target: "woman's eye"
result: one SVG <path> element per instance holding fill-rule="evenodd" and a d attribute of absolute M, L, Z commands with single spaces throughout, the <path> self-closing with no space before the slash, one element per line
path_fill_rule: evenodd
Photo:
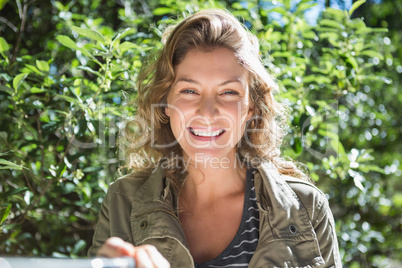
<path fill-rule="evenodd" d="M 190 89 L 183 89 L 185 90 L 181 90 L 180 93 L 191 94 L 196 94 L 198 93 L 194 90 Z"/>
<path fill-rule="evenodd" d="M 226 90 L 228 91 L 225 91 L 221 94 L 224 95 L 238 95 L 240 94 L 236 91 L 230 90 Z"/>

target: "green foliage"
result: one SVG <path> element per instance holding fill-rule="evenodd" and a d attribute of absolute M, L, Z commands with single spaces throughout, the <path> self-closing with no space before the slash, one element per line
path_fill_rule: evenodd
<path fill-rule="evenodd" d="M 309 25 L 304 17 L 306 11 L 316 4 L 311 1 L 301 1 L 295 5 L 289 0 L 277 0 L 275 5 L 269 1 L 153 1 L 125 2 L 124 6 L 114 1 L 87 1 L 79 0 L 66 3 L 52 1 L 51 5 L 25 1 L 22 8 L 12 1 L 1 2 L 10 12 L 5 18 L 9 23 L 1 27 L 0 48 L 0 182 L 0 253 L 62 257 L 67 256 L 83 256 L 90 245 L 97 214 L 108 184 L 119 175 L 117 170 L 124 154 L 115 148 L 119 130 L 136 111 L 131 101 L 137 96 L 135 82 L 143 61 L 159 47 L 162 31 L 167 24 L 175 23 L 177 18 L 210 7 L 226 8 L 242 20 L 260 39 L 262 61 L 280 83 L 281 91 L 276 97 L 292 108 L 289 119 L 290 129 L 283 148 L 285 154 L 306 164 L 314 181 L 327 193 L 334 213 L 343 262 L 349 266 L 376 266 L 390 259 L 401 259 L 401 240 L 402 190 L 394 194 L 391 183 L 399 179 L 401 155 L 395 148 L 399 138 L 398 109 L 402 99 L 397 93 L 400 79 L 395 66 L 401 69 L 401 55 L 394 56 L 398 45 L 392 45 L 385 28 L 369 28 L 362 19 L 351 17 L 364 6 L 363 1 L 356 1 L 350 11 L 328 8 L 322 13 L 315 26 Z M 388 63 L 393 60 L 393 69 Z"/>

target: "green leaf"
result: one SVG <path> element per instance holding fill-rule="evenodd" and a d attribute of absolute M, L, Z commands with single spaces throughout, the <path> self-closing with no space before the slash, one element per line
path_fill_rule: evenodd
<path fill-rule="evenodd" d="M 56 97 L 61 98 L 71 103 L 72 103 L 76 104 L 77 102 L 77 100 L 71 97 L 59 94 L 57 94 Z"/>
<path fill-rule="evenodd" d="M 372 32 L 381 33 L 387 33 L 390 31 L 386 28 L 371 28 Z"/>
<path fill-rule="evenodd" d="M 86 66 L 78 66 L 77 69 L 81 69 L 94 74 L 100 77 L 102 76 L 102 74 Z"/>
<path fill-rule="evenodd" d="M 8 51 L 10 48 L 9 44 L 6 41 L 3 37 L 0 37 L 0 51 L 1 53 L 4 52 Z"/>
<path fill-rule="evenodd" d="M 303 13 L 307 10 L 313 7 L 318 5 L 318 3 L 303 3 L 299 4 L 295 13 L 295 14 L 299 14 Z"/>
<path fill-rule="evenodd" d="M 345 16 L 344 12 L 342 10 L 338 9 L 330 8 L 328 8 L 323 12 L 328 13 L 332 15 L 336 18 L 340 20 L 342 20 Z"/>
<path fill-rule="evenodd" d="M 299 139 L 301 138 L 295 138 L 293 141 L 292 147 L 294 152 L 297 154 L 300 154 L 301 153 L 303 149 L 301 140 Z"/>
<path fill-rule="evenodd" d="M 76 43 L 69 37 L 64 35 L 60 35 L 55 38 L 60 42 L 60 43 L 69 48 L 77 50 L 81 49 L 76 45 Z"/>
<path fill-rule="evenodd" d="M 5 73 L 0 73 L 0 79 L 2 79 L 4 81 L 8 82 L 12 80 L 12 78 L 9 74 Z M 6 58 L 6 62 L 8 63 L 8 58 Z M 23 70 L 22 72 L 24 72 Z"/>
<path fill-rule="evenodd" d="M 0 224 L 1 224 L 6 220 L 10 212 L 12 205 L 11 203 L 10 203 L 5 210 L 2 216 L 1 215 Z"/>
<path fill-rule="evenodd" d="M 276 51 L 272 53 L 271 56 L 275 58 L 278 57 L 282 57 L 289 58 L 293 56 L 291 52 L 287 51 Z"/>
<path fill-rule="evenodd" d="M 74 245 L 73 252 L 75 254 L 79 254 L 79 252 L 83 250 L 85 248 L 86 244 L 86 242 L 85 241 L 81 239 L 82 240 L 76 241 L 78 242 Z"/>
<path fill-rule="evenodd" d="M 358 63 L 357 61 L 353 56 L 349 55 L 345 55 L 346 57 L 346 62 L 349 62 L 355 70 L 358 70 Z"/>
<path fill-rule="evenodd" d="M 53 3 L 56 8 L 60 11 L 62 11 L 66 9 L 64 5 L 58 1 L 56 1 Z"/>
<path fill-rule="evenodd" d="M 10 225 L 5 225 L 0 227 L 0 231 L 1 229 L 6 230 L 14 230 L 22 225 L 18 224 L 8 224 Z"/>
<path fill-rule="evenodd" d="M 304 77 L 303 80 L 304 83 L 311 83 L 322 84 L 326 84 L 331 83 L 331 79 L 327 76 L 325 76 L 317 74 L 313 74 Z"/>
<path fill-rule="evenodd" d="M 357 30 L 370 29 L 370 32 L 372 28 L 367 27 L 365 23 L 362 19 L 358 18 L 351 20 L 348 26 L 351 26 L 352 28 Z"/>
<path fill-rule="evenodd" d="M 244 8 L 242 4 L 238 2 L 236 2 L 232 4 L 232 8 L 238 10 L 244 10 Z"/>
<path fill-rule="evenodd" d="M 42 88 L 32 87 L 30 90 L 30 92 L 34 94 L 38 93 L 42 93 L 46 91 L 46 90 Z"/>
<path fill-rule="evenodd" d="M 279 41 L 283 39 L 284 37 L 284 35 L 278 31 L 274 31 L 268 30 L 265 34 L 265 39 L 269 40 L 270 42 L 275 41 Z"/>
<path fill-rule="evenodd" d="M 14 91 L 10 88 L 6 86 L 1 85 L 0 87 L 0 91 L 6 92 L 11 95 L 13 95 Z"/>
<path fill-rule="evenodd" d="M 380 168 L 379 166 L 373 165 L 368 165 L 360 164 L 358 168 L 361 171 L 366 173 L 370 171 L 373 171 L 378 172 L 384 174 L 384 169 Z"/>
<path fill-rule="evenodd" d="M 381 55 L 378 51 L 372 50 L 365 50 L 361 52 L 360 51 L 360 55 L 365 55 L 370 57 L 373 58 L 377 57 L 379 60 L 383 60 L 383 58 L 384 58 L 382 54 Z"/>
<path fill-rule="evenodd" d="M 349 16 L 352 16 L 353 12 L 359 7 L 367 1 L 365 0 L 360 0 L 354 3 L 353 4 L 350 10 L 349 11 Z"/>
<path fill-rule="evenodd" d="M 57 170 L 56 177 L 59 178 L 63 175 L 67 168 L 66 164 L 64 162 L 60 164 L 61 165 L 57 167 Z"/>
<path fill-rule="evenodd" d="M 77 97 L 78 99 L 81 95 L 81 87 L 75 87 L 73 91 L 74 93 Z"/>
<path fill-rule="evenodd" d="M 137 49 L 141 47 L 133 43 L 129 42 L 124 42 L 117 47 L 122 53 L 123 53 L 128 50 L 133 49 Z"/>
<path fill-rule="evenodd" d="M 67 255 L 62 253 L 57 252 L 53 252 L 52 255 L 53 258 L 68 258 L 71 257 Z"/>
<path fill-rule="evenodd" d="M 0 10 L 4 9 L 3 8 L 9 0 L 0 0 Z"/>
<path fill-rule="evenodd" d="M 37 68 L 42 71 L 45 72 L 49 72 L 49 65 L 46 61 L 38 60 L 37 59 L 36 64 Z"/>
<path fill-rule="evenodd" d="M 0 159 L 0 165 L 4 165 L 2 166 L 0 166 L 0 169 L 13 169 L 20 170 L 24 167 L 11 162 L 4 159 Z"/>
<path fill-rule="evenodd" d="M 364 150 L 359 151 L 359 153 L 357 157 L 356 162 L 362 163 L 360 162 L 366 162 L 374 160 L 374 157 L 370 154 L 374 151 L 371 149 L 366 149 L 368 150 L 362 149 Z"/>
<path fill-rule="evenodd" d="M 6 198 L 10 196 L 18 194 L 27 190 L 29 189 L 26 187 L 22 187 L 18 188 L 12 189 L 4 193 L 0 194 L 0 195 L 2 198 Z"/>
<path fill-rule="evenodd" d="M 314 31 L 305 31 L 307 32 L 302 32 L 302 36 L 306 39 L 313 39 L 317 36 L 316 35 Z"/>
<path fill-rule="evenodd" d="M 112 58 L 113 56 L 113 54 L 109 52 L 98 52 L 94 55 L 96 56 L 100 56 L 106 58 Z"/>
<path fill-rule="evenodd" d="M 72 26 L 71 29 L 81 35 L 89 38 L 100 42 L 103 44 L 107 43 L 106 42 L 105 38 L 98 32 L 94 30 L 81 28 L 74 26 Z"/>
<path fill-rule="evenodd" d="M 69 48 L 72 49 L 78 50 L 82 52 L 85 56 L 92 57 L 92 56 L 85 48 L 81 48 L 77 46 L 75 42 L 70 38 L 68 36 L 62 35 L 60 35 L 55 38 L 60 42 L 60 43 Z"/>
<path fill-rule="evenodd" d="M 28 75 L 27 73 L 22 73 L 18 75 L 13 79 L 13 87 L 17 92 L 17 90 L 22 82 L 23 82 Z"/>
<path fill-rule="evenodd" d="M 392 198 L 393 201 L 396 207 L 402 207 L 402 193 L 395 193 L 393 197 Z"/>
<path fill-rule="evenodd" d="M 321 123 L 317 132 L 323 137 L 327 137 L 331 139 L 332 140 L 338 141 L 338 135 L 336 133 L 332 132 L 329 125 L 325 123 Z M 338 147 L 336 146 L 338 145 L 334 143 L 331 145 L 336 145 L 335 147 Z"/>
<path fill-rule="evenodd" d="M 87 173 L 100 171 L 102 168 L 103 167 L 95 166 L 90 166 L 92 167 L 87 167 L 82 170 L 82 171 Z"/>
<path fill-rule="evenodd" d="M 275 12 L 279 13 L 283 15 L 287 15 L 287 11 L 288 12 L 285 8 L 281 7 L 274 7 L 276 8 L 272 8 L 272 9 L 268 11 L 271 12 Z"/>
<path fill-rule="evenodd" d="M 113 46 L 115 42 L 120 40 L 128 35 L 133 34 L 137 31 L 136 30 L 135 28 L 126 28 L 121 32 L 113 39 L 113 44 L 112 42 Z"/>
<path fill-rule="evenodd" d="M 30 74 L 28 73 L 32 73 L 32 72 L 37 74 L 41 76 L 42 75 L 43 75 L 39 70 L 38 68 L 34 66 L 29 64 L 25 64 L 25 66 L 22 70 L 22 72 Z"/>
<path fill-rule="evenodd" d="M 319 22 L 320 25 L 334 28 L 342 29 L 345 27 L 342 24 L 334 20 L 326 19 L 319 20 Z"/>
<path fill-rule="evenodd" d="M 173 10 L 170 8 L 164 7 L 161 7 L 154 9 L 153 12 L 154 15 L 158 16 L 166 14 L 172 13 Z"/>
<path fill-rule="evenodd" d="M 315 27 L 315 30 L 318 32 L 328 33 L 331 32 L 335 33 L 336 35 L 334 36 L 338 37 L 338 34 L 337 34 L 339 31 L 340 30 L 330 27 Z"/>
<path fill-rule="evenodd" d="M 312 180 L 314 181 L 318 181 L 319 180 L 319 176 L 315 173 L 311 173 L 310 175 Z"/>
<path fill-rule="evenodd" d="M 338 138 L 336 139 L 331 139 L 330 144 L 333 150 L 339 155 L 345 155 L 345 151 L 344 147 L 341 142 L 340 142 Z"/>

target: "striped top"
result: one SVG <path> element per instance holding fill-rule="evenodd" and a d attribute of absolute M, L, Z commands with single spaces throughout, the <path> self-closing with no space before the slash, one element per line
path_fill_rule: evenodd
<path fill-rule="evenodd" d="M 247 172 L 245 198 L 242 219 L 238 230 L 234 238 L 225 250 L 216 258 L 207 262 L 201 263 L 195 263 L 195 267 L 198 268 L 238 267 L 247 267 L 256 249 L 259 236 L 259 211 L 256 200 L 257 201 L 254 184 L 254 176 L 251 170 L 249 168 Z"/>

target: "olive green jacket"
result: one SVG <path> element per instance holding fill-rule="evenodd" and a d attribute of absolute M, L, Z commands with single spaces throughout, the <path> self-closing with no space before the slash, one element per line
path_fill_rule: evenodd
<path fill-rule="evenodd" d="M 315 186 L 303 180 L 281 175 L 267 163 L 263 163 L 255 172 L 254 179 L 258 206 L 260 210 L 260 235 L 256 251 L 248 267 L 341 267 L 338 244 L 332 215 L 326 198 Z M 176 199 L 173 195 L 170 185 L 164 177 L 162 169 L 158 168 L 151 174 L 130 174 L 115 181 L 109 188 L 107 195 L 104 199 L 93 239 L 93 244 L 88 252 L 88 256 L 94 256 L 106 239 L 113 236 L 119 237 L 135 245 L 150 244 L 154 245 L 170 263 L 172 268 L 194 267 L 194 262 L 190 254 L 180 222 L 175 209 Z"/>

